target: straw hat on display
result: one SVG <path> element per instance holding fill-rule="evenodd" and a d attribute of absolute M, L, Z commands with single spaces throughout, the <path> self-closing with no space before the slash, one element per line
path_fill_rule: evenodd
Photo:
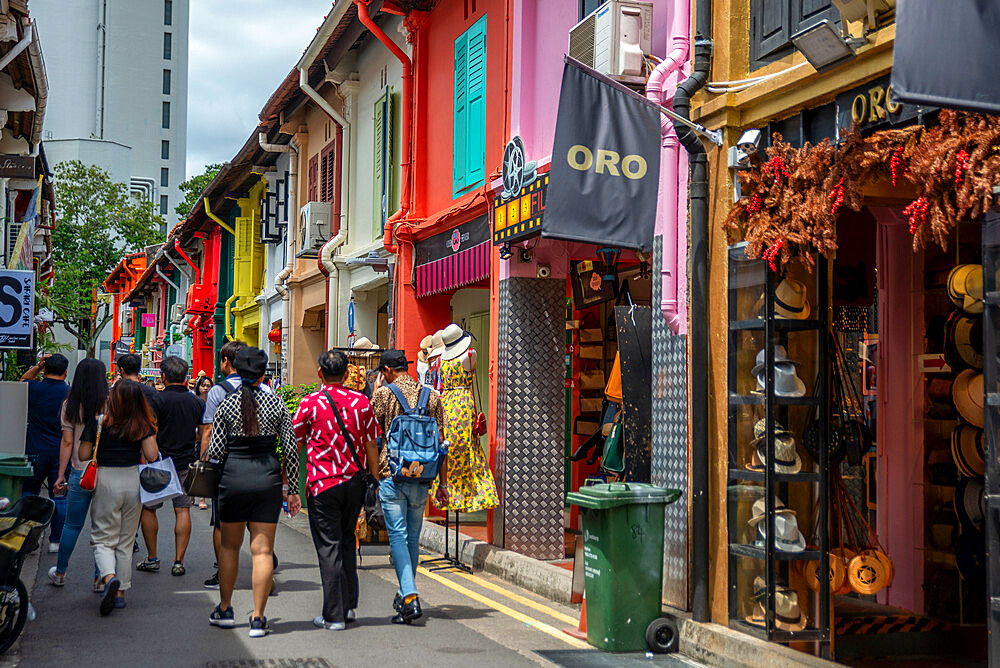
<path fill-rule="evenodd" d="M 368 337 L 361 337 L 357 339 L 351 347 L 352 354 L 367 356 L 373 354 L 369 351 L 377 350 L 378 346 L 372 342 Z"/>
<path fill-rule="evenodd" d="M 784 430 L 780 424 L 776 423 L 774 435 L 775 471 L 781 473 L 797 473 L 801 471 L 802 461 L 796 449 L 794 436 L 791 432 Z M 746 465 L 747 469 L 753 471 L 764 471 L 766 467 L 766 431 L 765 420 L 761 419 L 754 426 L 754 433 L 756 437 L 750 444 L 754 450 L 751 462 Z"/>
<path fill-rule="evenodd" d="M 807 623 L 806 618 L 799 605 L 797 592 L 787 587 L 777 586 L 775 590 L 775 627 L 787 631 L 800 631 L 804 629 Z M 759 576 L 754 581 L 754 597 L 758 602 L 753 613 L 746 618 L 746 622 L 759 626 L 764 626 L 765 622 L 764 600 L 766 596 L 766 584 L 763 578 Z"/>
<path fill-rule="evenodd" d="M 953 384 L 953 400 L 956 408 L 963 419 L 976 427 L 983 428 L 984 424 L 984 383 L 982 374 L 967 368 L 959 373 Z"/>
<path fill-rule="evenodd" d="M 959 424 L 951 433 L 951 453 L 956 466 L 963 476 L 970 478 L 983 477 L 985 470 L 985 465 L 983 445 L 983 431 L 968 424 Z"/>
<path fill-rule="evenodd" d="M 802 282 L 786 277 L 777 287 L 775 291 L 775 317 L 782 319 L 792 319 L 801 320 L 808 319 L 811 312 L 810 304 L 807 297 L 807 288 Z"/>
<path fill-rule="evenodd" d="M 420 350 L 418 352 L 417 357 L 419 362 L 427 363 L 428 355 L 432 348 L 433 339 L 431 335 L 426 335 L 421 341 L 419 345 Z"/>
<path fill-rule="evenodd" d="M 981 369 L 983 362 L 982 352 L 983 347 L 982 322 L 982 317 L 969 317 L 961 311 L 955 310 L 949 317 L 945 325 L 944 346 L 944 354 L 947 363 L 956 371 L 965 368 Z"/>
<path fill-rule="evenodd" d="M 442 334 L 444 330 L 439 330 L 431 336 L 431 342 L 430 349 L 428 353 L 428 359 L 441 356 L 445 349 L 445 347 Z"/>
<path fill-rule="evenodd" d="M 442 331 L 442 339 L 444 343 L 444 351 L 441 356 L 443 360 L 450 360 L 458 358 L 462 355 L 470 348 L 472 340 L 471 336 L 458 325 L 453 322 Z"/>
<path fill-rule="evenodd" d="M 947 281 L 947 289 L 949 297 L 956 307 L 960 308 L 968 314 L 977 315 L 983 313 L 983 269 L 981 264 L 961 264 L 954 267 L 949 273 Z"/>
<path fill-rule="evenodd" d="M 775 545 L 778 550 L 786 552 L 802 552 L 806 546 L 806 542 L 797 524 L 797 516 L 794 510 L 786 508 L 779 499 L 775 499 L 775 515 L 774 519 L 775 531 Z M 765 504 L 765 498 L 760 498 L 753 503 L 752 510 L 752 516 L 747 525 L 757 528 L 757 541 L 761 546 L 766 539 Z"/>
<path fill-rule="evenodd" d="M 982 532 L 984 527 L 984 487 L 981 481 L 973 479 L 966 479 L 956 488 L 954 506 L 960 525 L 964 528 Z"/>

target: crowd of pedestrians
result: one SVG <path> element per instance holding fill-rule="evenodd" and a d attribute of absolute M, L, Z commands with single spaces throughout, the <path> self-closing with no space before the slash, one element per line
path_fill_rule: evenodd
<path fill-rule="evenodd" d="M 165 502 L 141 503 L 140 466 L 169 456 L 181 480 L 199 458 L 221 470 L 216 495 L 210 499 L 216 569 L 204 587 L 219 590 L 219 602 L 207 620 L 213 627 L 236 627 L 232 600 L 244 536 L 249 533 L 253 606 L 249 621 L 250 637 L 262 637 L 269 632 L 265 610 L 278 560 L 274 548 L 278 520 L 283 509 L 293 518 L 302 508 L 300 493 L 308 496 L 308 519 L 319 566 L 323 605 L 313 624 L 325 630 L 342 630 L 355 620 L 359 597 L 355 527 L 362 510 L 377 497 L 383 511 L 399 588 L 393 601 L 392 623 L 407 624 L 423 616 L 415 582 L 418 559 L 418 540 L 431 482 L 420 471 L 436 471 L 438 504 L 448 500 L 444 413 L 439 395 L 421 386 L 409 373 L 410 363 L 401 350 L 385 350 L 365 394 L 344 385 L 352 367 L 342 351 L 327 351 L 318 358 L 319 390 L 304 397 L 293 415 L 267 382 L 267 353 L 234 340 L 221 348 L 218 362 L 224 378 L 216 384 L 205 372 L 191 378 L 189 363 L 178 357 L 166 356 L 160 364 L 158 390 L 140 378 L 142 358 L 130 353 L 115 359 L 118 377 L 110 386 L 104 363 L 88 358 L 77 364 L 71 387 L 66 383 L 68 360 L 60 354 L 46 356 L 21 377 L 29 384 L 26 452 L 34 472 L 24 483 L 24 495 L 39 494 L 44 484 L 56 507 L 50 530 L 49 553 L 59 553 L 47 576 L 54 587 L 66 586 L 68 564 L 88 517 L 93 551 L 95 593 L 101 594 L 99 609 L 103 616 L 126 606 L 125 592 L 132 588 L 133 553 L 140 551 L 138 536 L 142 536 L 146 553 L 134 569 L 151 574 L 160 571 L 159 512 Z M 208 508 L 207 500 L 181 495 L 169 499 L 174 513 L 174 556 L 170 570 L 173 577 L 186 575 L 185 555 L 191 538 L 191 507 Z M 434 462 L 401 463 L 389 453 L 392 437 L 424 423 L 424 433 L 405 437 L 416 443 L 429 433 Z M 305 449 L 305 489 L 299 490 L 299 455 Z"/>

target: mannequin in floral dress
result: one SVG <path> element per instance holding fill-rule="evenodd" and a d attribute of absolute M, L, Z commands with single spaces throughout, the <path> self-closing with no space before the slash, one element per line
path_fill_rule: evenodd
<path fill-rule="evenodd" d="M 473 512 L 497 507 L 499 503 L 495 481 L 477 437 L 473 435 L 473 426 L 476 413 L 472 389 L 476 360 L 476 350 L 469 348 L 453 359 L 443 359 L 448 354 L 442 355 L 440 371 L 442 384 L 442 402 L 446 418 L 445 439 L 451 442 L 448 458 L 447 505 L 438 507 L 443 510 L 462 512 Z M 432 484 L 431 499 L 435 498 L 438 483 L 436 479 Z"/>

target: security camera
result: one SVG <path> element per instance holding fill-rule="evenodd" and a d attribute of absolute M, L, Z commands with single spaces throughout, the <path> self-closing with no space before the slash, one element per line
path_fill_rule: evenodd
<path fill-rule="evenodd" d="M 547 265 L 541 265 L 541 264 L 537 266 L 536 274 L 538 278 L 551 278 L 551 268 Z"/>
<path fill-rule="evenodd" d="M 763 135 L 760 129 L 752 128 L 743 132 L 738 141 L 737 146 L 740 150 L 749 156 L 757 152 Z"/>

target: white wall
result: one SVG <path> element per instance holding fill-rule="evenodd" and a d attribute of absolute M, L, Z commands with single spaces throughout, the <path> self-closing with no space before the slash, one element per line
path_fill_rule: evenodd
<path fill-rule="evenodd" d="M 171 26 L 164 25 L 164 0 L 32 0 L 31 12 L 37 23 L 46 62 L 50 88 L 43 135 L 44 141 L 106 139 L 132 148 L 129 178 L 153 179 L 153 200 L 159 210 L 160 194 L 167 195 L 168 229 L 177 219 L 173 210 L 181 198 L 178 185 L 185 177 L 187 108 L 188 40 L 189 0 L 173 0 Z M 92 147 L 66 148 L 66 154 L 86 156 L 110 171 L 121 173 L 120 165 L 97 162 L 103 155 Z M 99 24 L 105 5 L 107 14 L 105 59 L 102 78 Z M 162 102 L 170 102 L 170 129 L 161 129 Z M 171 59 L 163 59 L 163 32 L 172 34 Z M 163 95 L 163 69 L 171 69 L 171 94 Z M 169 140 L 169 159 L 161 160 L 161 140 Z M 161 167 L 169 170 L 168 186 L 161 189 Z M 103 111 L 103 132 L 100 121 Z"/>

